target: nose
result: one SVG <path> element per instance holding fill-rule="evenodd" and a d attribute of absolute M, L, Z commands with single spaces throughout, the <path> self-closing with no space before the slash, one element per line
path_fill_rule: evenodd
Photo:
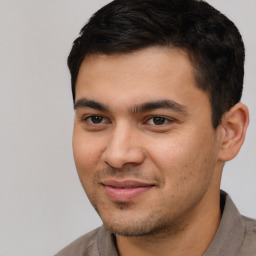
<path fill-rule="evenodd" d="M 114 168 L 122 168 L 124 165 L 129 164 L 139 165 L 144 161 L 145 155 L 144 151 L 140 143 L 140 137 L 138 133 L 133 129 L 126 126 L 120 126 L 113 129 L 111 134 L 106 147 L 102 155 L 103 161 L 109 165 Z"/>

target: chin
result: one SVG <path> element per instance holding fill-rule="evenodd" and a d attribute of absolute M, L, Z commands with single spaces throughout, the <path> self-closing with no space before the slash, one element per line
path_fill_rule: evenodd
<path fill-rule="evenodd" d="M 106 228 L 112 233 L 116 235 L 127 237 L 137 237 L 146 236 L 150 234 L 151 232 L 144 229 L 141 229 L 141 227 L 130 227 L 132 226 L 127 227 L 115 225 L 105 225 Z"/>
<path fill-rule="evenodd" d="M 132 237 L 153 236 L 160 236 L 167 233 L 167 225 L 162 221 L 158 219 L 152 218 L 152 216 L 149 216 L 142 219 L 143 218 L 137 218 L 134 215 L 134 219 L 129 218 L 125 218 L 125 220 L 123 216 L 119 216 L 114 219 L 108 219 L 107 221 L 103 221 L 105 227 L 112 233 L 116 235 L 127 237 Z M 118 222 L 115 220 L 119 220 Z"/>

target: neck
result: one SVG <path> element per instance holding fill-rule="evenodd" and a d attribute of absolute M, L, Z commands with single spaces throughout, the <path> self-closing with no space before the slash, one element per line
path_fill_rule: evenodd
<path fill-rule="evenodd" d="M 209 246 L 218 228 L 221 217 L 219 192 L 214 194 L 210 193 L 207 193 L 198 206 L 187 214 L 185 214 L 175 221 L 170 229 L 160 233 L 139 237 L 129 237 L 117 236 L 116 238 L 118 250 L 120 256 L 126 256 L 130 255 L 137 256 L 155 256 L 159 255 L 164 256 L 188 256 L 186 255 L 195 256 L 203 255 Z"/>

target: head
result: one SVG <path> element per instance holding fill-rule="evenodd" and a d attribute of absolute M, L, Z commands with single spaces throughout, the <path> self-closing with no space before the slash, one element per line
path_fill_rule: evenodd
<path fill-rule="evenodd" d="M 185 0 L 116 0 L 99 10 L 82 29 L 80 37 L 75 40 L 68 62 L 72 78 L 72 89 L 76 114 L 74 127 L 73 144 L 75 162 L 81 182 L 90 200 L 108 229 L 115 233 L 126 236 L 140 236 L 171 231 L 175 233 L 190 226 L 192 220 L 205 218 L 210 215 L 219 213 L 219 188 L 223 163 L 236 155 L 242 145 L 248 121 L 248 113 L 246 107 L 239 102 L 242 90 L 243 76 L 244 49 L 240 34 L 232 22 L 203 1 Z"/>
<path fill-rule="evenodd" d="M 131 53 L 137 50 L 154 46 L 159 46 L 172 48 L 179 48 L 186 51 L 194 68 L 194 74 L 197 82 L 197 86 L 208 94 L 211 103 L 212 111 L 212 119 L 213 127 L 216 128 L 220 122 L 223 114 L 233 106 L 240 101 L 243 86 L 244 66 L 244 45 L 240 33 L 234 24 L 225 16 L 204 1 L 190 0 L 161 0 L 157 1 L 153 0 L 126 0 L 118 1 L 112 2 L 104 7 L 94 14 L 87 24 L 81 30 L 80 35 L 74 42 L 71 52 L 68 59 L 68 64 L 71 74 L 73 99 L 75 102 L 76 94 L 76 83 L 80 66 L 85 57 L 94 54 L 105 54 L 110 55 Z"/>

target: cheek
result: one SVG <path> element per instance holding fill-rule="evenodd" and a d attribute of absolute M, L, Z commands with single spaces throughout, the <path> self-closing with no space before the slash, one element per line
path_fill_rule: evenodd
<path fill-rule="evenodd" d="M 173 167 L 181 166 L 179 167 L 183 166 L 186 167 L 186 164 L 190 162 L 194 161 L 195 155 L 197 150 L 194 145 L 192 145 L 188 143 L 186 143 L 186 140 L 182 141 L 181 141 L 177 139 L 170 139 L 166 138 L 168 139 L 163 139 L 162 141 L 158 141 L 151 143 L 152 147 L 149 149 L 149 153 L 152 160 L 156 164 L 159 169 L 163 169 L 171 171 Z"/>
<path fill-rule="evenodd" d="M 151 152 L 151 158 L 158 171 L 162 178 L 163 182 L 162 196 L 164 202 L 168 202 L 168 204 L 175 206 L 176 209 L 181 209 L 190 205 L 194 202 L 198 201 L 208 188 L 211 181 L 214 167 L 212 161 L 211 151 L 209 147 L 202 148 L 201 142 L 193 143 L 193 141 L 188 141 L 183 143 L 177 140 L 172 140 L 163 142 L 159 145 L 154 144 L 155 146 Z"/>
<path fill-rule="evenodd" d="M 84 132 L 80 133 L 75 130 L 74 129 L 73 140 L 73 149 L 74 159 L 78 175 L 78 176 L 83 187 L 90 200 L 91 200 L 90 197 L 94 197 L 94 186 L 93 181 L 95 173 L 95 172 L 98 168 L 99 160 L 100 156 L 99 155 L 99 143 L 95 143 L 95 140 L 91 140 L 91 138 L 87 136 L 85 136 Z"/>
<path fill-rule="evenodd" d="M 211 161 L 212 158 L 211 145 L 212 142 L 206 140 L 207 137 L 202 138 L 197 138 L 197 136 L 187 136 L 183 134 L 183 136 L 177 136 L 174 138 L 167 139 L 151 143 L 152 146 L 149 150 L 150 157 L 161 174 L 165 179 L 166 183 L 171 182 L 174 187 L 179 186 L 179 184 L 189 183 L 198 180 L 202 180 L 213 168 Z"/>
<path fill-rule="evenodd" d="M 94 137 L 90 136 L 86 136 L 85 132 L 78 129 L 74 129 L 73 138 L 73 150 L 74 158 L 76 166 L 79 176 L 88 175 L 94 172 L 95 169 L 99 168 L 100 159 L 103 151 L 104 150 L 103 141 L 95 136 Z"/>

